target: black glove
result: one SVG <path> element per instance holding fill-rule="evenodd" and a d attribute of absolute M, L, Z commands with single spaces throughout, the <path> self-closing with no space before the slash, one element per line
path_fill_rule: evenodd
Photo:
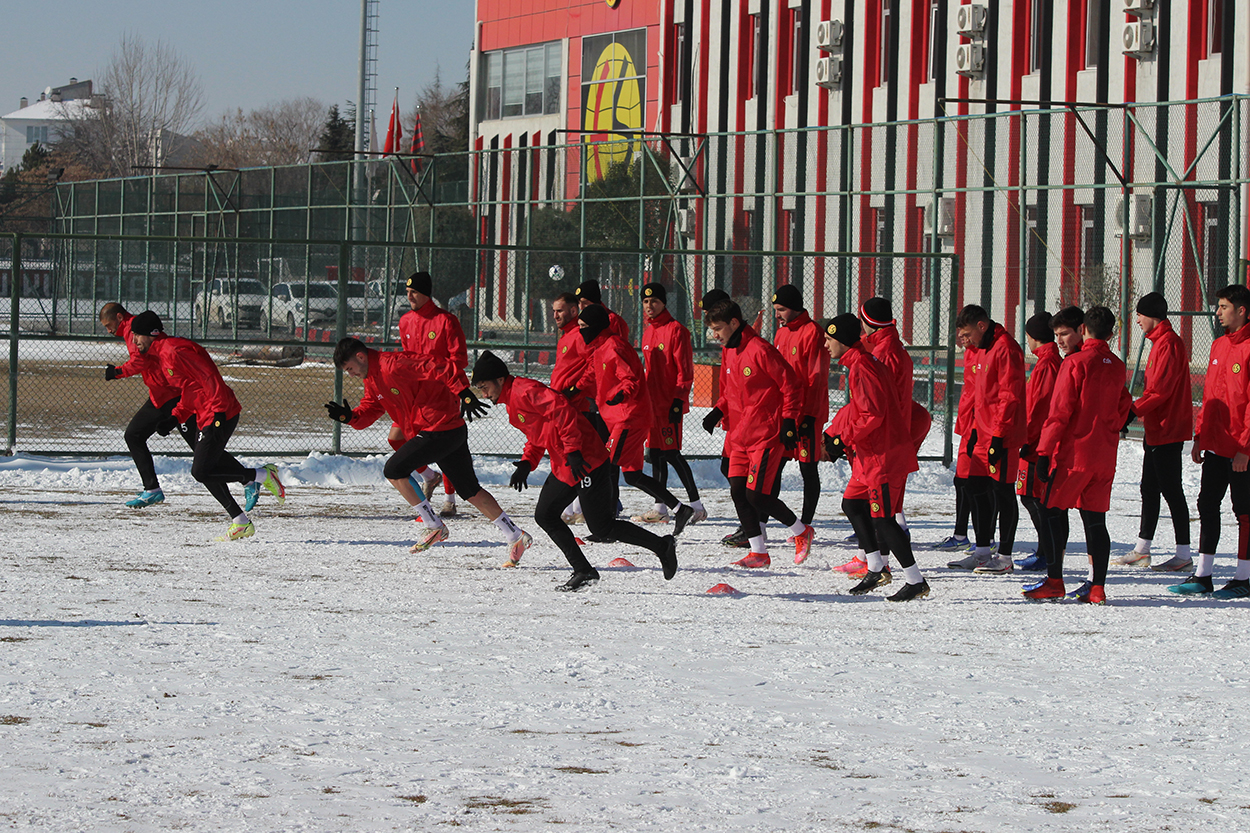
<path fill-rule="evenodd" d="M 1038 479 L 1044 483 L 1049 483 L 1052 479 L 1050 468 L 1050 457 L 1046 455 L 1041 455 L 1037 461 L 1035 470 Z"/>
<path fill-rule="evenodd" d="M 809 434 L 814 430 L 815 424 L 815 418 L 812 416 L 803 416 L 799 424 L 799 430 L 802 436 Z"/>
<path fill-rule="evenodd" d="M 524 460 L 514 462 L 515 469 L 508 484 L 518 492 L 528 487 L 527 477 L 532 469 L 531 464 Z"/>
<path fill-rule="evenodd" d="M 993 436 L 988 451 L 988 461 L 992 466 L 1000 463 L 1006 459 L 1006 455 L 1003 437 Z"/>
<path fill-rule="evenodd" d="M 1121 430 L 1122 434 L 1126 433 L 1131 425 L 1135 422 L 1137 417 L 1135 413 L 1130 409 L 1126 420 Z"/>
<path fill-rule="evenodd" d="M 617 405 L 622 403 L 625 398 L 625 393 L 622 390 L 606 401 L 605 405 Z"/>
<path fill-rule="evenodd" d="M 473 392 L 471 388 L 467 387 L 458 394 L 461 404 L 461 417 L 470 422 L 474 419 L 487 414 L 488 406 L 481 401 Z"/>
<path fill-rule="evenodd" d="M 710 434 L 713 433 L 717 425 L 723 418 L 724 414 L 720 409 L 714 407 L 704 418 L 702 424 L 705 431 Z"/>
<path fill-rule="evenodd" d="M 104 373 L 104 377 L 106 381 L 110 381 L 114 380 L 118 377 L 117 368 L 111 364 L 106 366 Z"/>
<path fill-rule="evenodd" d="M 341 405 L 333 401 L 325 403 L 329 418 L 344 423 L 350 423 L 353 418 L 353 411 L 346 398 Z"/>
<path fill-rule="evenodd" d="M 200 428 L 200 440 L 206 442 L 212 440 L 223 424 L 228 419 L 224 412 L 216 412 L 208 425 Z"/>
<path fill-rule="evenodd" d="M 1020 456 L 1022 459 L 1027 457 L 1031 455 L 1034 450 L 1032 446 L 1026 443 L 1020 450 Z"/>
<path fill-rule="evenodd" d="M 679 398 L 674 398 L 669 413 L 669 423 L 676 426 L 682 422 L 684 401 Z"/>
<path fill-rule="evenodd" d="M 580 391 L 576 386 L 571 386 L 561 391 L 562 394 L 570 399 L 576 396 Z"/>
<path fill-rule="evenodd" d="M 157 424 L 156 429 L 157 433 L 163 437 L 167 436 L 180 425 L 174 417 L 170 416 L 162 420 Z"/>
<path fill-rule="evenodd" d="M 830 462 L 835 461 L 845 456 L 846 448 L 842 441 L 840 436 L 831 436 L 826 433 L 823 437 L 826 453 Z"/>
<path fill-rule="evenodd" d="M 965 454 L 972 458 L 977 439 L 976 429 L 974 427 L 968 434 L 965 446 Z"/>
<path fill-rule="evenodd" d="M 798 438 L 796 422 L 793 418 L 784 418 L 782 421 L 779 440 L 788 451 L 794 449 L 798 444 Z"/>
<path fill-rule="evenodd" d="M 580 451 L 575 450 L 567 454 L 566 459 L 568 465 L 572 473 L 577 480 L 582 480 L 589 472 L 587 465 Z"/>

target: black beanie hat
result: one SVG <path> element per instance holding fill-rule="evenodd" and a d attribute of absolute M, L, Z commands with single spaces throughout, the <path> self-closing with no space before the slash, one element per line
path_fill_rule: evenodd
<path fill-rule="evenodd" d="M 642 294 L 643 298 L 656 298 L 667 306 L 667 296 L 666 289 L 663 284 L 656 282 L 646 283 L 642 288 Z"/>
<path fill-rule="evenodd" d="M 406 288 L 411 289 L 428 296 L 432 294 L 432 276 L 427 272 L 421 270 L 410 275 L 406 281 Z"/>
<path fill-rule="evenodd" d="M 1051 316 L 1050 312 L 1043 311 L 1032 316 L 1027 320 L 1025 328 L 1026 334 L 1039 342 L 1050 343 L 1054 341 L 1054 331 L 1051 325 Z"/>
<path fill-rule="evenodd" d="M 849 313 L 844 313 L 830 319 L 826 319 L 821 322 L 821 330 L 826 336 L 834 339 L 847 346 L 853 345 L 861 339 L 862 325 L 857 317 Z"/>
<path fill-rule="evenodd" d="M 890 301 L 881 297 L 874 297 L 865 301 L 861 306 L 859 312 L 859 317 L 862 322 L 878 329 L 895 324 Z"/>
<path fill-rule="evenodd" d="M 590 344 L 598 335 L 609 327 L 609 317 L 606 309 L 599 305 L 592 305 L 581 311 L 578 317 L 580 321 L 585 322 L 586 327 L 581 328 L 581 335 L 586 344 Z"/>
<path fill-rule="evenodd" d="M 163 332 L 163 325 L 158 315 L 150 309 L 139 314 L 132 319 L 131 326 L 131 331 L 133 335 L 156 335 Z"/>
<path fill-rule="evenodd" d="M 803 311 L 805 308 L 803 303 L 802 294 L 798 288 L 791 284 L 786 284 L 777 288 L 772 298 L 772 303 L 780 305 L 794 311 Z"/>
<path fill-rule="evenodd" d="M 579 285 L 573 294 L 580 300 L 585 299 L 597 304 L 602 303 L 601 290 L 598 281 L 594 280 L 587 280 Z"/>
<path fill-rule="evenodd" d="M 709 311 L 717 304 L 723 301 L 731 300 L 729 294 L 722 290 L 718 289 L 712 289 L 703 296 L 700 306 L 703 311 Z"/>
<path fill-rule="evenodd" d="M 482 353 L 474 364 L 471 382 L 475 385 L 483 381 L 496 379 L 509 376 L 509 371 L 504 361 L 488 350 Z"/>
<path fill-rule="evenodd" d="M 1168 311 L 1167 303 L 1165 297 L 1161 294 L 1157 292 L 1151 292 L 1140 299 L 1136 306 L 1136 312 L 1150 318 L 1157 319 L 1162 319 L 1166 318 Z"/>

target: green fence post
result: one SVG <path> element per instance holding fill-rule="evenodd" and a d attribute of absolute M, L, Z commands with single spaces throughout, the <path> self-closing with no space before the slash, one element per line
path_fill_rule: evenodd
<path fill-rule="evenodd" d="M 351 255 L 350 228 L 348 228 L 349 240 L 340 242 L 338 286 L 339 291 L 336 327 L 336 343 L 347 336 L 347 306 L 346 283 Z M 341 451 L 342 424 L 335 420 L 333 427 L 332 442 L 332 453 L 338 455 Z M 335 382 L 334 401 L 340 403 L 343 399 L 343 371 L 336 367 L 335 374 Z"/>
<path fill-rule="evenodd" d="M 8 439 L 7 446 L 10 455 L 16 445 L 17 403 L 18 345 L 20 306 L 20 278 L 22 271 L 21 255 L 22 233 L 14 233 L 13 238 L 13 255 L 11 263 L 11 299 L 10 316 L 9 377 Z"/>

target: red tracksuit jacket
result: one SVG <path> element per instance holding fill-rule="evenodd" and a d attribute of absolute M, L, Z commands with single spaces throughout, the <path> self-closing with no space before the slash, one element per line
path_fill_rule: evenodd
<path fill-rule="evenodd" d="M 147 354 L 162 378 L 178 391 L 181 398 L 171 414 L 181 423 L 185 424 L 191 416 L 195 416 L 197 427 L 202 428 L 210 424 L 215 413 L 224 413 L 228 419 L 241 414 L 241 406 L 232 390 L 224 381 L 217 366 L 202 346 L 185 338 L 162 336 L 154 340 Z"/>
<path fill-rule="evenodd" d="M 123 364 L 117 367 L 117 378 L 123 378 L 139 374 L 148 388 L 152 404 L 158 408 L 179 395 L 178 390 L 166 382 L 159 368 L 153 364 L 148 356 L 139 352 L 133 341 L 131 327 L 133 316 L 128 313 L 120 313 L 117 318 L 118 326 L 117 333 L 125 342 L 130 358 Z"/>
<path fill-rule="evenodd" d="M 465 425 L 460 413 L 460 402 L 454 386 L 459 384 L 458 370 L 445 361 L 406 352 L 384 352 L 366 348 L 369 369 L 363 381 L 364 393 L 358 406 L 354 409 L 350 426 L 358 430 L 368 427 L 385 412 L 401 429 L 405 437 L 412 438 L 422 431 L 446 431 Z"/>
<path fill-rule="evenodd" d="M 838 436 L 851 451 L 850 458 L 853 475 L 866 485 L 897 483 L 919 467 L 910 431 L 910 413 L 904 413 L 897 394 L 897 385 L 892 373 L 883 363 L 864 348 L 862 341 L 845 351 L 838 362 L 848 370 L 849 401 L 837 411 L 825 432 L 830 436 Z"/>
<path fill-rule="evenodd" d="M 1026 459 L 1032 462 L 1036 462 L 1038 455 L 1036 450 L 1040 439 L 1042 428 L 1049 414 L 1055 382 L 1059 371 L 1061 360 L 1057 344 L 1051 342 L 1038 345 L 1037 360 L 1026 383 L 1026 443 L 1032 450 Z"/>
<path fill-rule="evenodd" d="M 682 400 L 682 414 L 687 413 L 693 380 L 693 355 L 690 331 L 666 310 L 654 319 L 647 319 L 642 348 L 646 381 L 652 407 L 653 424 L 666 426 L 670 421 L 670 409 L 674 399 Z"/>
<path fill-rule="evenodd" d="M 1026 431 L 1023 353 L 1019 345 L 1000 324 L 995 324 L 976 351 L 969 350 L 966 359 L 966 371 L 971 366 L 973 377 L 973 411 L 978 447 L 987 447 L 992 437 L 1002 437 L 1006 448 L 1017 449 L 1025 443 Z"/>
<path fill-rule="evenodd" d="M 1079 352 L 1065 358 L 1061 363 L 1052 396 L 1049 414 L 1043 426 L 1038 445 L 1038 453 L 1051 458 L 1052 468 L 1092 472 L 1104 478 L 1113 478 L 1117 462 L 1119 433 L 1127 418 L 1132 400 L 1125 386 L 1126 372 L 1124 363 L 1112 353 L 1105 340 L 1086 337 Z"/>
<path fill-rule="evenodd" d="M 747 451 L 780 445 L 781 420 L 792 417 L 797 422 L 802 417 L 803 393 L 798 378 L 774 346 L 756 334 L 754 330 L 744 324 L 740 331 L 742 335 L 737 347 L 724 347 L 722 351 L 722 383 L 717 407 L 724 415 L 728 446 Z"/>
<path fill-rule="evenodd" d="M 778 329 L 775 339 L 777 350 L 794 371 L 802 391 L 801 415 L 814 418 L 814 430 L 826 424 L 829 412 L 829 381 L 830 357 L 825 347 L 823 334 L 807 312 L 803 312 L 799 317 Z"/>
<path fill-rule="evenodd" d="M 564 325 L 556 349 L 556 356 L 551 376 L 550 386 L 561 393 L 579 386 L 588 373 L 589 352 L 580 334 L 578 322 L 575 318 L 571 323 Z M 583 389 L 579 387 L 577 393 L 569 400 L 579 412 L 587 412 L 590 408 L 590 400 L 587 396 L 587 391 L 593 392 L 592 388 Z M 588 377 L 593 385 L 593 372 Z"/>
<path fill-rule="evenodd" d="M 596 404 L 600 414 L 610 431 L 615 432 L 618 427 L 645 433 L 649 431 L 652 424 L 652 407 L 647 389 L 643 367 L 634 349 L 608 328 L 602 332 L 588 346 L 589 358 L 586 374 L 578 385 L 582 390 L 594 386 Z M 623 401 L 609 406 L 608 401 L 623 393 Z"/>
<path fill-rule="evenodd" d="M 1198 418 L 1194 440 L 1199 449 L 1230 458 L 1239 453 L 1250 453 L 1250 423 L 1246 413 L 1250 403 L 1247 387 L 1247 374 L 1250 370 L 1250 322 L 1235 332 L 1227 332 L 1212 344 L 1203 395 L 1203 403 Z"/>
<path fill-rule="evenodd" d="M 405 352 L 451 361 L 459 373 L 455 380 L 457 392 L 469 386 L 465 371 L 468 365 L 467 343 L 458 318 L 452 313 L 437 306 L 431 298 L 420 309 L 406 313 L 399 320 L 400 342 Z"/>
<path fill-rule="evenodd" d="M 567 463 L 567 455 L 574 451 L 580 452 L 590 470 L 596 469 L 609 459 L 606 448 L 591 424 L 563 395 L 535 380 L 510 376 L 504 383 L 499 400 L 506 408 L 510 424 L 525 434 L 526 442 L 522 458 L 535 470 L 545 454 L 550 453 L 552 474 L 565 485 L 575 486 L 577 481 Z"/>
<path fill-rule="evenodd" d="M 1153 342 L 1145 373 L 1145 385 L 1143 393 L 1133 404 L 1134 411 L 1141 419 L 1145 432 L 1145 440 L 1148 445 L 1155 446 L 1187 441 L 1191 436 L 1193 429 L 1193 411 L 1188 348 L 1165 318 L 1145 336 Z"/>
<path fill-rule="evenodd" d="M 870 334 L 863 336 L 862 341 L 864 348 L 885 365 L 894 378 L 899 395 L 901 405 L 905 413 L 909 413 L 913 397 L 914 377 L 913 372 L 914 362 L 903 346 L 896 327 L 889 326 L 881 328 Z"/>

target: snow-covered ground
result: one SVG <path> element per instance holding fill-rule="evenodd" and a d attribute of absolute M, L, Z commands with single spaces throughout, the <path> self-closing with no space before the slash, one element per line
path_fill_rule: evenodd
<path fill-rule="evenodd" d="M 517 570 L 503 570 L 499 532 L 473 512 L 452 521 L 452 540 L 423 555 L 408 554 L 414 527 L 381 477 L 381 459 L 311 458 L 285 461 L 286 507 L 261 497 L 254 540 L 214 545 L 227 520 L 179 459 L 157 459 L 168 502 L 139 511 L 120 505 L 138 486 L 129 460 L 86 461 L 0 458 L 0 509 L 5 513 L 0 730 L 4 752 L 0 816 L 9 829 L 72 831 L 541 829 L 840 831 L 1244 830 L 1250 828 L 1250 757 L 1241 734 L 1249 698 L 1244 603 L 1180 599 L 1164 591 L 1177 577 L 1115 567 L 1106 607 L 1028 604 L 1018 596 L 1026 574 L 985 577 L 947 570 L 947 554 L 917 549 L 934 594 L 910 605 L 845 595 L 849 581 L 827 569 L 848 557 L 837 495 L 846 471 L 828 467 L 814 556 L 798 568 L 785 545 L 774 545 L 774 568 L 751 572 L 726 566 L 742 554 L 718 543 L 735 523 L 713 462 L 697 464 L 711 518 L 682 536 L 677 577 L 665 583 L 652 556 L 616 544 L 587 547 L 604 579 L 578 595 L 552 592 L 569 573 L 558 551 L 534 528 L 531 515 L 541 474 L 522 495 L 506 489 L 508 461 L 482 461 L 482 480 L 538 541 Z M 908 488 L 913 538 L 920 545 L 950 534 L 950 474 L 928 463 Z M 1136 538 L 1138 445 L 1124 443 L 1109 525 L 1119 554 Z M 1084 573 L 1078 521 L 1068 556 L 1072 580 Z M 1231 576 L 1232 523 L 1226 530 L 1216 580 Z M 1029 552 L 1036 538 L 1025 514 L 1016 550 Z M 625 489 L 627 510 L 644 511 L 647 498 Z M 725 581 L 742 593 L 712 597 L 704 591 Z M 1197 497 L 1197 468 L 1187 465 L 1189 497 Z M 798 478 L 789 478 L 785 496 L 796 505 Z M 607 568 L 622 555 L 638 568 Z M 1172 541 L 1166 517 L 1158 538 Z"/>

